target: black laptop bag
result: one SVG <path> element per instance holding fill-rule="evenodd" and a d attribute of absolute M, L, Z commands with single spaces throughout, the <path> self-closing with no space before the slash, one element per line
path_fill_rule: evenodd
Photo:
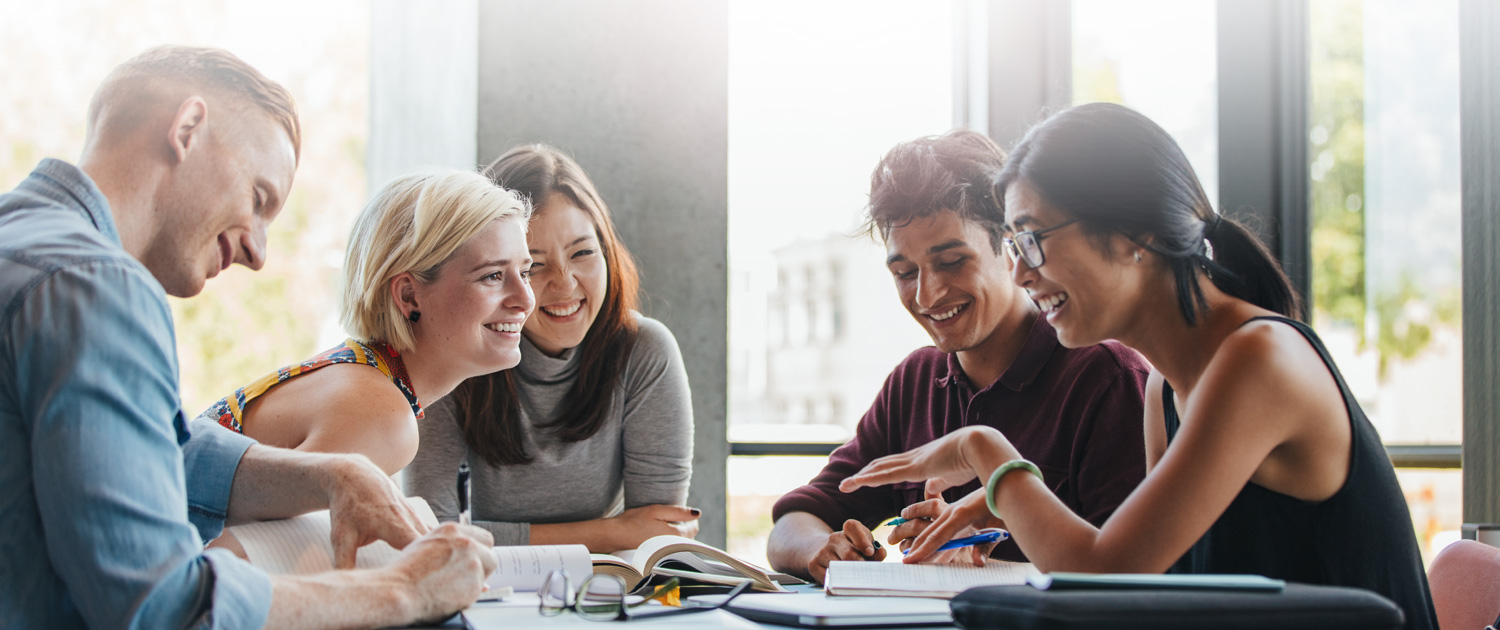
<path fill-rule="evenodd" d="M 1399 607 L 1379 594 L 1360 589 L 1288 583 L 1281 592 L 1165 590 L 1039 590 L 1027 585 L 979 587 L 965 591 L 951 601 L 953 620 L 964 629 L 1027 630 L 1117 629 L 1184 630 L 1190 629 L 1235 630 L 1287 630 L 1320 629 L 1400 630 L 1405 618 Z"/>

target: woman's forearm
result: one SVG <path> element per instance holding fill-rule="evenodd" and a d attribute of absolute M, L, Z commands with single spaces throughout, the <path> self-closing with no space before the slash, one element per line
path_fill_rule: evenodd
<path fill-rule="evenodd" d="M 607 524 L 609 519 L 595 519 L 592 520 L 562 523 L 530 524 L 530 544 L 536 545 L 557 544 L 585 544 L 592 553 L 609 553 L 633 546 L 621 542 L 615 531 Z"/>
<path fill-rule="evenodd" d="M 1019 469 L 1008 473 L 997 482 L 995 490 L 995 503 L 1007 527 L 1026 556 L 1042 571 L 1076 571 L 1097 572 L 1110 563 L 1095 552 L 1100 531 L 1075 514 L 1052 493 L 1043 480 L 1024 470 Z M 1005 463 L 1021 457 L 1018 451 L 996 431 L 975 433 L 963 448 L 964 456 L 981 484 L 986 484 L 995 470 Z"/>

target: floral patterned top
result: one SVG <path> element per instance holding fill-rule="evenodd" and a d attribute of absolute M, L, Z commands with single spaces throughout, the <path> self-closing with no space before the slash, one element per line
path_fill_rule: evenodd
<path fill-rule="evenodd" d="M 283 367 L 254 381 L 215 403 L 199 416 L 213 419 L 223 426 L 239 433 L 244 433 L 243 422 L 244 413 L 249 403 L 280 383 L 329 365 L 343 363 L 355 363 L 367 365 L 378 369 L 387 376 L 406 398 L 417 420 L 423 419 L 423 411 L 399 353 L 387 344 L 380 342 L 367 344 L 347 338 L 343 343 L 303 362 Z"/>

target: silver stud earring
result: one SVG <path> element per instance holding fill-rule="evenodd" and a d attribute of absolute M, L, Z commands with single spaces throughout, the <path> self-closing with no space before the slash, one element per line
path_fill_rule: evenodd
<path fill-rule="evenodd" d="M 1142 260 L 1142 252 L 1138 249 L 1134 254 L 1134 261 L 1139 264 Z"/>

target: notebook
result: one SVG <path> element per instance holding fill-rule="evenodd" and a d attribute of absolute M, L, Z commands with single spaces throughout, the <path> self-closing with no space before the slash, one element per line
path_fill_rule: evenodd
<path fill-rule="evenodd" d="M 334 560 L 330 537 L 331 527 L 329 511 L 323 510 L 287 519 L 252 523 L 230 527 L 228 531 L 235 536 L 251 563 L 273 574 L 308 574 L 333 571 Z M 486 580 L 489 590 L 481 597 L 481 601 L 499 599 L 517 591 L 536 590 L 551 570 L 561 568 L 569 570 L 573 575 L 586 577 L 593 572 L 588 550 L 582 545 L 553 545 L 547 546 L 493 547 L 498 569 Z M 357 553 L 356 568 L 367 569 L 384 567 L 395 561 L 400 552 L 383 541 L 378 541 L 360 548 Z M 406 500 L 423 522 L 430 526 L 437 526 L 437 520 L 427 503 L 422 498 L 412 497 Z"/>
<path fill-rule="evenodd" d="M 948 601 L 940 599 L 869 597 L 834 597 L 819 593 L 773 594 L 742 594 L 727 606 L 728 611 L 754 621 L 804 627 L 879 627 L 935 625 L 949 626 L 952 622 Z M 688 605 L 714 605 L 723 600 L 724 595 L 692 597 L 688 601 Z"/>
<path fill-rule="evenodd" d="M 250 562 L 271 574 L 310 574 L 334 570 L 330 515 L 327 509 L 286 519 L 251 523 L 229 527 L 228 532 L 233 534 L 243 548 Z M 383 541 L 378 541 L 360 548 L 357 553 L 356 569 L 380 568 L 394 562 L 400 552 Z M 437 525 L 437 519 L 426 502 L 419 498 L 408 498 L 407 502 L 422 522 L 433 528 Z"/>
<path fill-rule="evenodd" d="M 938 564 L 906 564 L 889 562 L 834 561 L 829 564 L 825 580 L 825 592 L 830 595 L 950 598 L 969 588 L 981 586 L 1025 584 L 1028 576 L 1037 572 L 1031 564 L 996 561 L 987 562 L 985 566 Z"/>
<path fill-rule="evenodd" d="M 673 536 L 660 536 L 647 540 L 640 549 L 612 554 L 591 554 L 584 545 L 537 545 L 493 547 L 498 569 L 485 581 L 490 588 L 481 600 L 497 598 L 516 591 L 536 591 L 551 571 L 564 568 L 572 577 L 575 587 L 595 572 L 618 575 L 630 586 L 639 583 L 645 575 L 660 573 L 710 583 L 734 584 L 750 579 L 757 590 L 785 592 L 782 583 L 801 583 L 796 578 L 770 571 L 742 561 L 718 549 L 690 539 Z M 243 547 L 251 563 L 275 574 L 309 574 L 333 570 L 329 512 L 324 510 L 282 520 L 253 523 L 229 528 Z M 399 552 L 382 541 L 360 548 L 355 567 L 365 569 L 387 566 L 399 556 Z M 424 523 L 435 527 L 438 520 L 422 498 L 412 497 L 406 500 Z"/>

